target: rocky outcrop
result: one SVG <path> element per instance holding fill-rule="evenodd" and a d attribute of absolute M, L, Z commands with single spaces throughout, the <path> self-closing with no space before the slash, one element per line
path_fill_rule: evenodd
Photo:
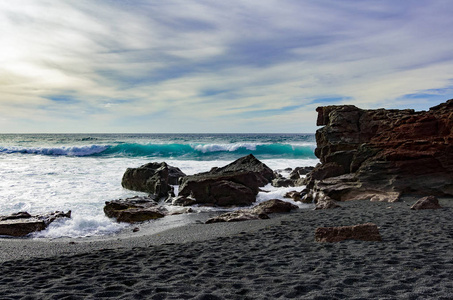
<path fill-rule="evenodd" d="M 40 231 L 46 229 L 51 223 L 57 219 L 62 218 L 71 218 L 71 210 L 66 213 L 59 211 L 55 212 L 50 213 L 43 215 L 37 215 L 33 216 L 26 212 L 21 212 L 17 213 L 7 216 L 0 216 L 0 235 L 14 236 L 16 237 L 25 236 L 33 232 Z"/>
<path fill-rule="evenodd" d="M 369 223 L 351 226 L 333 227 L 318 227 L 315 231 L 315 240 L 318 242 L 337 242 L 345 240 L 352 240 L 375 241 L 382 241 L 382 238 L 379 232 L 377 225 Z"/>
<path fill-rule="evenodd" d="M 111 218 L 115 218 L 119 222 L 135 223 L 164 217 L 167 212 L 163 207 L 159 207 L 155 201 L 153 197 L 143 197 L 137 196 L 131 198 L 109 201 L 105 202 L 104 213 Z"/>
<path fill-rule="evenodd" d="M 179 193 L 179 197 L 183 197 L 183 203 L 187 203 L 186 199 L 194 200 L 193 204 L 213 205 L 222 206 L 242 206 L 251 205 L 255 200 L 260 186 L 264 186 L 272 180 L 274 176 L 273 171 L 253 156 L 253 155 L 249 155 L 241 158 L 226 166 L 221 168 L 214 168 L 210 171 L 189 176 L 182 178 Z M 176 205 L 179 202 L 175 201 Z"/>
<path fill-rule="evenodd" d="M 231 212 L 228 212 L 212 218 L 206 221 L 206 224 L 222 222 L 234 222 L 250 220 L 265 219 L 269 219 L 269 214 L 276 213 L 287 213 L 295 209 L 299 209 L 296 205 L 277 199 L 272 199 L 261 203 L 250 209 L 244 209 Z"/>
<path fill-rule="evenodd" d="M 442 208 L 439 203 L 438 198 L 434 196 L 429 196 L 421 198 L 415 203 L 415 204 L 411 206 L 412 211 L 413 210 L 430 209 L 437 209 Z"/>
<path fill-rule="evenodd" d="M 158 197 L 167 197 L 169 193 L 172 193 L 172 187 L 169 185 L 177 185 L 180 178 L 186 175 L 178 168 L 167 165 L 165 162 L 159 163 L 154 162 L 143 165 L 138 168 L 128 168 L 124 174 L 122 180 L 122 186 L 127 189 L 149 193 L 157 196 Z"/>
<path fill-rule="evenodd" d="M 438 195 L 453 195 L 453 99 L 426 111 L 418 112 L 411 110 L 388 110 L 384 109 L 364 110 L 351 105 L 317 107 L 318 116 L 317 125 L 324 125 L 316 133 L 317 146 L 315 153 L 322 163 L 307 175 L 306 183 L 311 192 L 305 197 L 316 202 L 320 198 L 326 197 L 340 201 L 358 199 L 371 199 L 377 201 L 396 201 L 401 194 Z"/>

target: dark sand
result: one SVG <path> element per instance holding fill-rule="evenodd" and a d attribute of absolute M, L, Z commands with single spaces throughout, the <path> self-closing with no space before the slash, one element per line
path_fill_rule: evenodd
<path fill-rule="evenodd" d="M 0 244 L 0 299 L 229 299 L 453 299 L 453 199 L 443 199 L 439 202 L 445 208 L 437 210 L 412 211 L 408 208 L 416 201 L 408 198 L 403 203 L 379 203 L 364 201 L 342 203 L 342 208 L 322 211 L 302 210 L 286 215 L 275 216 L 268 220 L 223 224 L 194 224 L 157 233 L 147 230 L 146 225 L 137 233 L 129 233 L 102 239 L 87 239 L 43 241 L 16 239 L 1 239 Z M 379 226 L 384 242 L 344 241 L 336 244 L 314 242 L 314 229 L 319 226 L 343 226 L 371 222 Z"/>

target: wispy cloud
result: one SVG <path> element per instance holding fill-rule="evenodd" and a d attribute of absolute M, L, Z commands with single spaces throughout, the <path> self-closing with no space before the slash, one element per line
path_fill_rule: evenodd
<path fill-rule="evenodd" d="M 75 1 L 20 0 L 0 2 L 0 123 L 2 131 L 58 131 L 213 132 L 314 132 L 317 105 L 349 103 L 366 108 L 381 107 L 425 109 L 452 97 L 453 61 L 452 19 L 453 5 L 450 1 L 313 1 L 277 0 L 227 1 Z"/>

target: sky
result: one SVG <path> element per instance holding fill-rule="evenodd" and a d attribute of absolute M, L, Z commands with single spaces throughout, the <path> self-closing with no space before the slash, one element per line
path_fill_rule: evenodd
<path fill-rule="evenodd" d="M 348 0 L 244 0 L 240 1 L 186 0 L 128 0 L 0 0 L 0 133 L 131 133 L 310 133 L 316 131 L 316 106 L 352 104 L 364 109 L 391 108 L 426 110 L 453 97 L 453 0 L 370 1 Z"/>

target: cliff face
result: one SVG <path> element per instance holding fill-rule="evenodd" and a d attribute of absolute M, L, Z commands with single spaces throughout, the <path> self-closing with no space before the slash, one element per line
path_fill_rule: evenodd
<path fill-rule="evenodd" d="M 318 107 L 318 126 L 325 125 L 316 132 L 317 147 L 315 153 L 322 163 L 307 177 L 307 186 L 311 191 L 307 197 L 317 201 L 319 197 L 329 197 L 339 201 L 370 198 L 374 200 L 395 201 L 401 193 L 423 195 L 453 195 L 453 99 L 426 111 L 418 112 L 411 110 L 363 110 L 351 105 Z"/>

